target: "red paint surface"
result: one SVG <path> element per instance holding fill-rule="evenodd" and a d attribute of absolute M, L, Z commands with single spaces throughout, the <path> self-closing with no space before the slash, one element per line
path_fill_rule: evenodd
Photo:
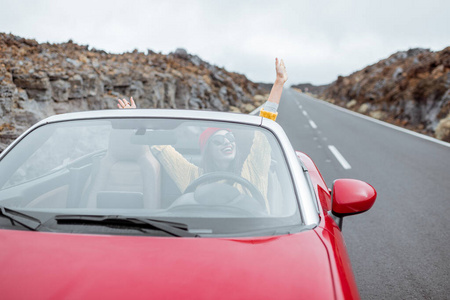
<path fill-rule="evenodd" d="M 335 181 L 333 188 L 333 212 L 343 215 L 348 214 L 354 214 L 363 212 L 369 210 L 373 205 L 375 201 L 377 194 L 374 188 L 365 182 L 353 179 L 340 179 Z"/>
<path fill-rule="evenodd" d="M 322 240 L 326 248 L 328 249 L 331 271 L 335 288 L 336 298 L 339 299 L 359 299 L 359 294 L 349 258 L 343 237 L 339 228 L 330 216 L 327 214 L 322 216 L 320 226 L 314 230 Z"/>
<path fill-rule="evenodd" d="M 189 299 L 296 299 L 300 298 L 317 299 L 330 299 L 334 293 L 327 252 L 322 242 L 313 230 L 275 238 L 243 239 L 236 240 L 205 238 L 169 238 L 86 235 L 0 230 L 0 263 L 2 267 L 0 274 L 0 285 L 3 299 L 62 299 L 117 298 L 140 299 L 144 298 Z"/>
<path fill-rule="evenodd" d="M 335 295 L 336 299 L 359 299 L 359 294 L 352 269 L 350 260 L 348 256 L 344 240 L 340 229 L 328 213 L 331 209 L 332 205 L 330 192 L 319 170 L 311 158 L 302 152 L 296 151 L 297 156 L 302 160 L 308 170 L 313 187 L 322 209 L 320 213 L 320 225 L 314 230 L 321 239 L 328 252 L 330 267 L 335 289 Z"/>
<path fill-rule="evenodd" d="M 6 230 L 0 230 L 0 290 L 2 299 L 209 299 L 358 299 L 359 296 L 341 232 L 327 212 L 331 207 L 330 193 L 322 177 L 310 158 L 302 153 L 298 153 L 308 168 L 315 191 L 325 214 L 320 212 L 320 224 L 315 229 L 284 236 L 261 238 L 220 239 L 216 238 L 174 238 L 88 235 Z"/>

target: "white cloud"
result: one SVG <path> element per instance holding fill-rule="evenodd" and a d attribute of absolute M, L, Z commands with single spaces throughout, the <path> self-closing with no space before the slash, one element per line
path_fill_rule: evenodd
<path fill-rule="evenodd" d="M 377 1 L 347 0 L 335 1 L 331 0 L 313 1 L 300 0 L 278 1 L 259 0 L 239 1 L 235 0 L 221 1 L 198 0 L 194 1 L 172 0 L 161 1 L 157 0 L 145 1 L 131 0 L 123 1 L 111 0 L 107 1 L 23 0 L 0 0 L 0 31 L 35 39 L 41 42 L 64 42 L 72 38 L 77 43 L 116 53 L 138 49 L 167 53 L 181 47 L 209 62 L 246 75 L 252 80 L 271 82 L 274 77 L 273 62 L 275 55 L 284 58 L 287 65 L 291 84 L 303 82 L 322 84 L 331 82 L 339 75 L 346 75 L 384 58 L 397 51 L 415 47 L 423 47 L 439 51 L 450 44 L 450 27 L 448 15 L 450 2 L 446 0 L 383 0 Z"/>

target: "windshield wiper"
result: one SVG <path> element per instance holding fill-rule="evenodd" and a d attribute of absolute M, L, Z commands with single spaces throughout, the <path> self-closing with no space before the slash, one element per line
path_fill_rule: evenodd
<path fill-rule="evenodd" d="M 105 216 L 91 215 L 57 215 L 54 220 L 58 221 L 74 223 L 90 223 L 108 225 L 126 224 L 140 227 L 141 230 L 146 231 L 141 227 L 146 225 L 158 230 L 162 231 L 174 236 L 179 237 L 198 237 L 198 234 L 190 233 L 186 224 L 166 221 L 147 218 L 139 217 L 132 217 L 120 215 L 109 215 Z"/>
<path fill-rule="evenodd" d="M 15 210 L 1 206 L 0 207 L 0 215 L 4 216 L 8 218 L 12 221 L 17 223 L 31 230 L 36 231 L 41 224 L 41 221 L 31 216 Z"/>

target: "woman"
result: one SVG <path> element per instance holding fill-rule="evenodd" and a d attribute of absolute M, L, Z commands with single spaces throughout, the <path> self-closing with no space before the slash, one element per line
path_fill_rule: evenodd
<path fill-rule="evenodd" d="M 271 157 L 271 151 L 270 146 L 263 134 L 257 131 L 255 134 L 252 146 L 249 154 L 243 163 L 239 162 L 239 158 L 238 151 L 233 133 L 230 130 L 222 128 L 207 128 L 200 136 L 199 141 L 199 145 L 202 155 L 202 161 L 201 168 L 189 162 L 171 146 L 164 145 L 154 146 L 150 149 L 182 192 L 187 188 L 187 186 L 201 175 L 206 173 L 218 171 L 229 171 L 239 174 L 244 178 L 250 181 L 262 194 L 266 199 L 266 207 L 268 208 L 267 198 L 268 180 Z M 276 58 L 275 62 L 276 70 L 276 79 L 267 101 L 264 105 L 260 112 L 260 116 L 275 120 L 277 116 L 277 111 L 281 96 L 284 84 L 288 80 L 286 69 L 283 61 Z M 125 99 L 119 99 L 118 108 L 137 108 L 132 97 L 129 102 Z M 258 162 L 265 161 L 265 164 L 253 163 Z"/>

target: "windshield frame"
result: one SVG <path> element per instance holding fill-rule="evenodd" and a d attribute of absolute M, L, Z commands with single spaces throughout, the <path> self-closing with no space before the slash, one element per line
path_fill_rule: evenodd
<path fill-rule="evenodd" d="M 243 124 L 258 126 L 271 132 L 279 144 L 282 152 L 285 157 L 288 170 L 290 174 L 296 196 L 296 203 L 300 206 L 299 211 L 304 225 L 309 226 L 318 226 L 319 218 L 315 202 L 315 198 L 306 174 L 301 167 L 293 149 L 286 135 L 280 125 L 270 120 L 259 117 L 239 114 L 200 111 L 176 110 L 157 110 L 153 109 L 147 110 L 119 110 L 99 111 L 66 114 L 50 117 L 34 125 L 25 132 L 0 154 L 0 161 L 25 137 L 31 132 L 46 124 L 77 120 L 113 119 L 134 118 L 138 117 L 145 118 L 193 120 Z"/>

